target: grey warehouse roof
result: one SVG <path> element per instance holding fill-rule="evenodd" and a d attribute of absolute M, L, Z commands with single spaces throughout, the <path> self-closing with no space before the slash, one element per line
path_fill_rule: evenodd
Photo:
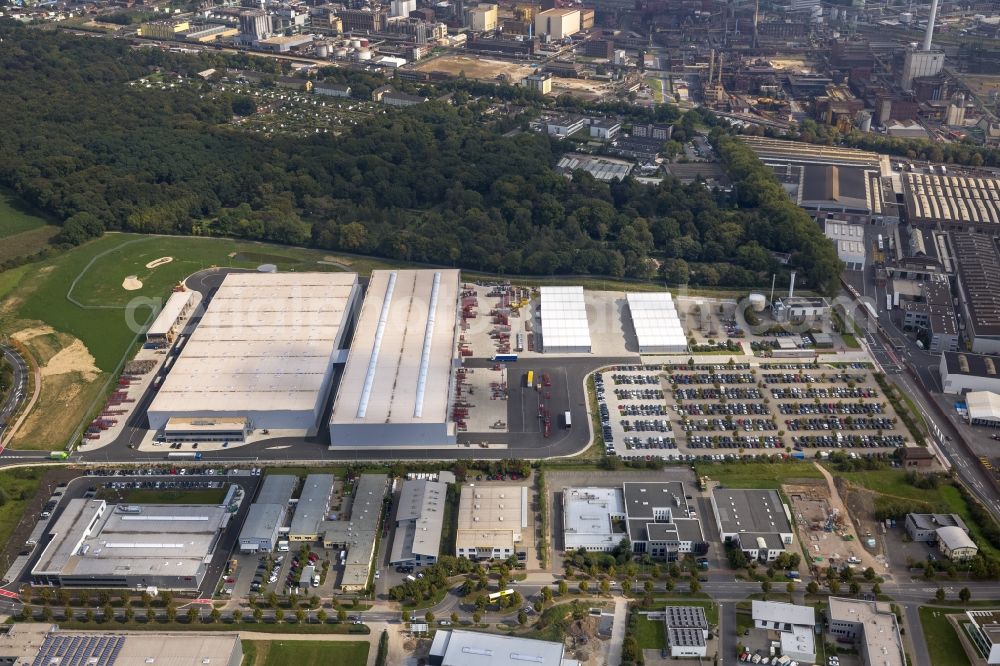
<path fill-rule="evenodd" d="M 287 504 L 291 498 L 298 480 L 297 476 L 291 475 L 266 475 L 256 498 L 254 501 L 260 504 Z"/>
<path fill-rule="evenodd" d="M 446 631 L 439 630 L 435 635 L 430 651 L 430 657 L 441 657 L 441 666 L 524 666 L 529 663 L 539 666 L 562 666 L 564 649 L 561 643 L 523 638 L 458 630 Z"/>
<path fill-rule="evenodd" d="M 325 519 L 332 493 L 335 476 L 327 474 L 310 474 L 306 478 L 294 513 L 289 532 L 290 536 L 305 535 L 319 535 L 319 525 Z"/>
<path fill-rule="evenodd" d="M 739 533 L 791 533 L 791 527 L 777 492 L 773 490 L 717 489 L 713 490 L 713 502 L 719 521 L 720 529 L 724 534 Z"/>
<path fill-rule="evenodd" d="M 667 627 L 676 628 L 695 628 L 707 630 L 708 626 L 707 617 L 704 608 L 697 606 L 666 606 L 664 614 L 664 622 Z"/>
<path fill-rule="evenodd" d="M 338 425 L 404 423 L 442 423 L 447 421 L 451 369 L 457 353 L 457 319 L 459 270 L 373 270 L 351 346 L 351 353 L 345 369 L 330 421 L 333 431 Z"/>

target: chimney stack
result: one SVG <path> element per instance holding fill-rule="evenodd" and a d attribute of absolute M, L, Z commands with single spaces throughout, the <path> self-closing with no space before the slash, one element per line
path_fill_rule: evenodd
<path fill-rule="evenodd" d="M 714 78 L 715 58 L 715 49 L 710 49 L 710 67 L 708 79 L 708 83 L 711 84 Z"/>
<path fill-rule="evenodd" d="M 930 12 L 926 31 L 923 43 L 923 51 L 930 51 L 932 47 L 932 41 L 938 7 L 938 0 L 932 0 Z"/>
<path fill-rule="evenodd" d="M 788 299 L 792 299 L 794 292 L 796 273 L 795 271 L 791 271 L 791 276 L 789 288 Z"/>

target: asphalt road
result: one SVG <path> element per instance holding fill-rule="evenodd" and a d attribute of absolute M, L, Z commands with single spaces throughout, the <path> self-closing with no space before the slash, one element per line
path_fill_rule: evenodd
<path fill-rule="evenodd" d="M 7 427 L 11 426 L 10 420 L 20 406 L 27 398 L 26 393 L 29 368 L 28 364 L 14 348 L 0 344 L 0 353 L 13 370 L 13 377 L 12 388 L 7 394 L 3 402 L 0 406 L 0 441 L 2 441 Z"/>

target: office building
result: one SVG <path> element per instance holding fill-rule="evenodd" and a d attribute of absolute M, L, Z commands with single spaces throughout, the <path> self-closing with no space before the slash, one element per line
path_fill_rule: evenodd
<path fill-rule="evenodd" d="M 706 657 L 709 627 L 704 608 L 697 606 L 667 606 L 664 611 L 664 627 L 669 656 L 673 658 L 690 657 Z"/>
<path fill-rule="evenodd" d="M 523 542 L 523 531 L 528 527 L 528 490 L 526 486 L 506 486 L 490 484 L 462 486 L 458 513 L 456 543 L 456 556 L 475 560 L 494 559 L 505 559 L 515 556 L 522 561 L 527 557 Z"/>
<path fill-rule="evenodd" d="M 544 95 L 550 93 L 552 89 L 552 82 L 553 76 L 550 72 L 533 73 L 522 80 L 524 86 L 530 89 L 535 90 Z"/>
<path fill-rule="evenodd" d="M 868 601 L 830 597 L 827 613 L 829 631 L 839 640 L 857 643 L 864 666 L 905 666 L 906 661 L 896 618 L 887 602 Z"/>
<path fill-rule="evenodd" d="M 704 554 L 708 549 L 698 519 L 693 517 L 685 499 L 683 485 L 678 482 L 624 482 L 621 488 L 564 488 L 562 494 L 563 507 L 564 549 L 611 552 L 627 538 L 635 555 L 648 554 L 654 558 L 672 561 L 685 554 Z"/>
<path fill-rule="evenodd" d="M 787 603 L 753 600 L 752 605 L 752 617 L 755 628 L 777 633 L 779 638 L 781 655 L 795 661 L 808 664 L 816 663 L 815 626 L 815 610 L 811 607 Z"/>
<path fill-rule="evenodd" d="M 823 226 L 825 235 L 836 245 L 838 257 L 844 264 L 847 270 L 864 270 L 866 259 L 865 234 L 865 225 L 851 224 L 834 220 L 826 220 Z"/>
<path fill-rule="evenodd" d="M 969 621 L 968 636 L 975 644 L 985 658 L 987 665 L 1000 665 L 1000 611 L 992 609 L 983 609 L 981 610 L 966 610 L 966 617 Z"/>
<path fill-rule="evenodd" d="M 454 379 L 452 369 L 457 363 L 459 270 L 373 270 L 351 346 L 351 353 L 344 370 L 330 420 L 330 448 L 447 446 L 456 444 L 457 429 L 449 411 Z"/>
<path fill-rule="evenodd" d="M 144 589 L 148 587 L 171 590 L 198 590 L 202 584 L 220 537 L 231 515 L 225 506 L 189 505 L 109 505 L 103 500 L 75 498 L 68 501 L 63 511 L 48 532 L 50 538 L 31 572 L 33 584 L 71 587 Z"/>
<path fill-rule="evenodd" d="M 731 543 L 742 549 L 749 558 L 766 562 L 774 560 L 792 544 L 794 535 L 788 507 L 782 503 L 776 490 L 724 489 L 717 488 L 713 490 L 712 501 L 713 512 L 723 541 Z"/>

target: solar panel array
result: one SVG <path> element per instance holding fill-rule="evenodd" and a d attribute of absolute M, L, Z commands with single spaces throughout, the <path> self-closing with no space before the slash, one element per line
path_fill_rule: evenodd
<path fill-rule="evenodd" d="M 48 634 L 44 640 L 38 654 L 33 661 L 32 666 L 113 666 L 127 639 L 123 636 L 78 636 L 62 634 Z"/>
<path fill-rule="evenodd" d="M 913 173 L 905 173 L 906 198 L 910 216 L 914 221 L 930 221 L 953 222 L 968 224 L 1000 224 L 1000 180 L 992 178 L 977 178 L 962 176 L 944 176 Z"/>

